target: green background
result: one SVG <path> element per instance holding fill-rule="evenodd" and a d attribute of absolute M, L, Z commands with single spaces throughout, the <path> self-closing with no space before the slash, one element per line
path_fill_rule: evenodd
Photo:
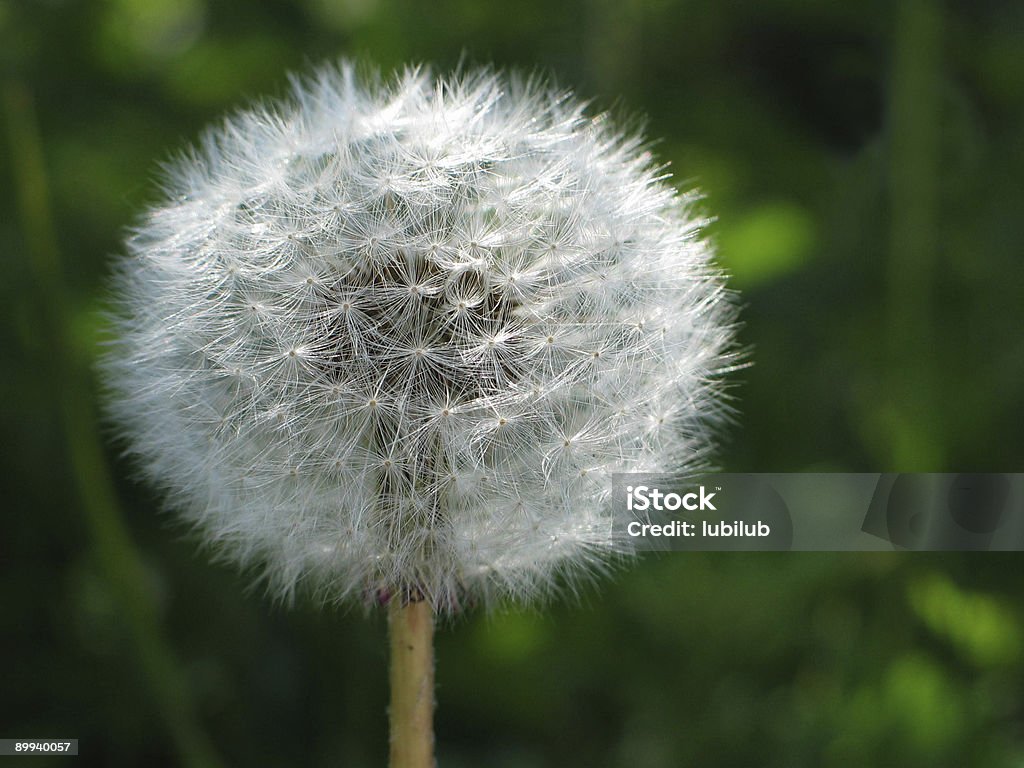
<path fill-rule="evenodd" d="M 241 576 L 197 553 L 99 429 L 92 374 L 107 270 L 127 228 L 155 193 L 155 168 L 226 110 L 286 90 L 286 73 L 346 54 L 390 68 L 415 60 L 451 69 L 461 60 L 541 69 L 616 115 L 641 115 L 680 187 L 703 189 L 721 259 L 743 297 L 743 340 L 755 364 L 732 378 L 740 414 L 718 457 L 730 471 L 1021 471 L 1024 415 L 1024 4 L 991 0 L 876 2 L 669 0 L 474 1 L 0 0 L 3 101 L 0 152 L 0 737 L 78 737 L 79 758 L 34 758 L 32 765 L 380 766 L 387 752 L 385 627 L 381 615 L 272 605 Z M 647 557 L 557 606 L 463 617 L 438 632 L 438 752 L 441 768 L 465 766 L 1024 766 L 1024 571 L 1021 554 L 874 554 L 682 554 Z"/>

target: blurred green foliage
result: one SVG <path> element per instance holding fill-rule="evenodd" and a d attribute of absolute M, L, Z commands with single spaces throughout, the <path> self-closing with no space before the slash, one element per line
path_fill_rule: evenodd
<path fill-rule="evenodd" d="M 1022 469 L 1024 408 L 1024 5 L 1006 0 L 880 2 L 643 0 L 496 3 L 398 0 L 0 0 L 0 44 L 5 116 L 0 154 L 0 415 L 3 527 L 0 536 L 0 656 L 3 660 L 0 737 L 79 737 L 78 765 L 381 765 L 386 754 L 386 664 L 382 617 L 268 605 L 243 577 L 204 560 L 158 511 L 160 502 L 99 434 L 90 364 L 100 338 L 104 275 L 128 225 L 155 193 L 155 168 L 225 111 L 286 88 L 286 73 L 343 54 L 390 67 L 423 60 L 446 70 L 465 60 L 542 70 L 617 115 L 640 115 L 680 187 L 701 187 L 722 259 L 743 295 L 744 341 L 756 365 L 734 376 L 740 415 L 720 458 L 733 471 L 1012 471 Z M 575 600 L 545 611 L 466 617 L 438 634 L 438 747 L 440 766 L 998 766 L 1024 766 L 1024 572 L 1019 555 L 895 554 L 693 554 L 646 558 Z"/>

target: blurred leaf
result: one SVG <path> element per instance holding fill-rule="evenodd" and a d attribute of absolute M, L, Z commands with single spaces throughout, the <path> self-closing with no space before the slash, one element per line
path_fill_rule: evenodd
<path fill-rule="evenodd" d="M 994 598 L 987 595 L 965 591 L 940 574 L 933 574 L 912 584 L 909 591 L 910 603 L 914 610 L 931 630 L 944 637 L 974 662 L 984 666 L 1003 665 L 1017 661 L 1021 655 L 1019 640 L 1022 634 L 1019 620 L 1014 614 Z"/>
<path fill-rule="evenodd" d="M 183 52 L 201 36 L 205 21 L 205 6 L 202 0 L 107 0 L 96 38 L 97 54 L 116 74 L 131 76 L 138 74 L 140 68 L 149 69 Z"/>
<path fill-rule="evenodd" d="M 721 260 L 739 288 L 747 288 L 770 282 L 795 271 L 804 265 L 816 245 L 815 225 L 812 218 L 804 208 L 792 202 L 774 201 L 759 206 L 720 225 L 718 234 Z"/>

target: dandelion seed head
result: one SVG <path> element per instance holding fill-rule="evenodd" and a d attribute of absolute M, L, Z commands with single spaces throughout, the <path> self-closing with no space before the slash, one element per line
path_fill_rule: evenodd
<path fill-rule="evenodd" d="M 471 603 L 542 598 L 630 546 L 615 526 L 610 494 L 612 472 L 695 471 L 708 460 L 714 427 L 724 414 L 721 374 L 733 364 L 733 309 L 690 195 L 677 194 L 636 137 L 617 133 L 608 120 L 590 118 L 578 101 L 535 80 L 476 70 L 445 78 L 412 68 L 388 81 L 341 64 L 295 81 L 289 99 L 240 112 L 206 133 L 200 145 L 168 166 L 165 200 L 152 208 L 131 235 L 116 276 L 115 340 L 102 363 L 112 412 L 145 473 L 165 490 L 169 505 L 229 559 L 261 568 L 268 586 L 283 597 L 305 588 L 328 601 L 377 603 L 382 595 L 420 595 L 442 613 Z"/>

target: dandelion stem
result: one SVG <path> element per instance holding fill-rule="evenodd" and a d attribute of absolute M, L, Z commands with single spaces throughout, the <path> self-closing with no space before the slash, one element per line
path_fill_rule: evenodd
<path fill-rule="evenodd" d="M 434 694 L 433 617 L 430 601 L 422 600 L 408 601 L 395 598 L 391 602 L 389 608 L 389 625 L 391 660 L 390 679 L 391 692 L 390 714 L 390 768 L 435 768 L 433 724 Z"/>

